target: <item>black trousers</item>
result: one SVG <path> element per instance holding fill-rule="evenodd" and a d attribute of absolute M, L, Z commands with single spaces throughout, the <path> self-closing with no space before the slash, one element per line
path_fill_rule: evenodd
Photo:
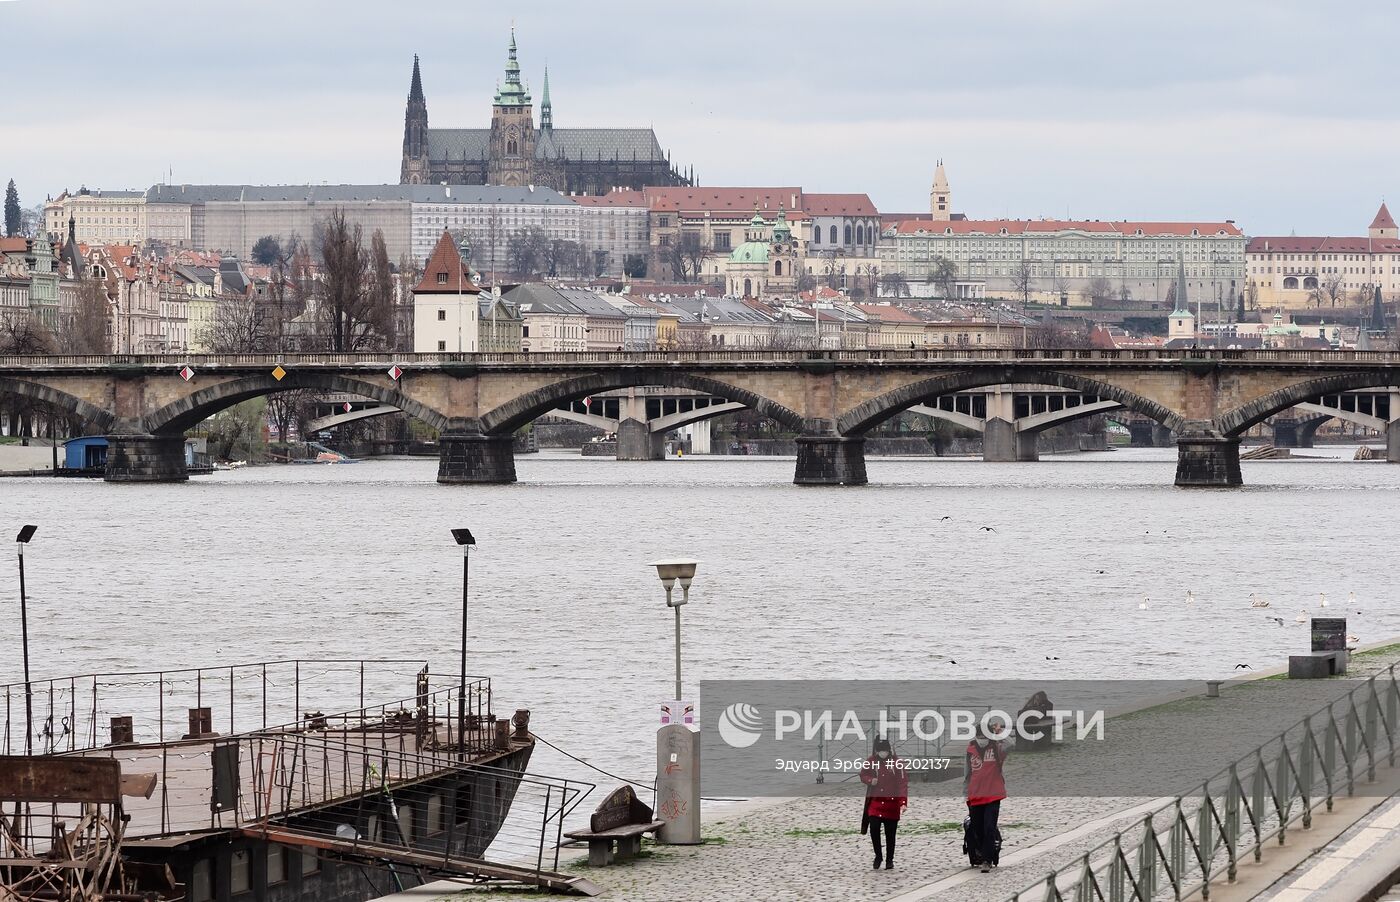
<path fill-rule="evenodd" d="M 870 816 L 869 821 L 869 831 L 876 859 L 883 857 L 886 862 L 892 861 L 894 856 L 896 832 L 899 820 Z M 881 828 L 883 827 L 886 851 L 882 853 Z"/>
<path fill-rule="evenodd" d="M 979 856 L 982 862 L 995 865 L 999 863 L 997 845 L 998 823 L 1000 800 L 986 804 L 976 805 L 969 804 L 968 809 L 971 820 L 971 829 Z"/>

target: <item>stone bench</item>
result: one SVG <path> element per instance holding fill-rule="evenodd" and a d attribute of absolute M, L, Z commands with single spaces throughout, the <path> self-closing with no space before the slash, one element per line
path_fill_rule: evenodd
<path fill-rule="evenodd" d="M 1339 651 L 1315 651 L 1305 654 L 1289 656 L 1288 675 L 1290 679 L 1316 679 L 1345 674 L 1349 652 L 1343 650 Z"/>
<path fill-rule="evenodd" d="M 589 829 L 565 833 L 568 840 L 588 843 L 588 861 L 590 866 L 601 867 L 616 861 L 626 861 L 640 853 L 641 837 L 647 833 L 654 833 L 664 826 L 664 822 L 653 818 L 652 809 L 638 800 L 631 786 L 625 784 L 608 796 L 591 815 Z"/>

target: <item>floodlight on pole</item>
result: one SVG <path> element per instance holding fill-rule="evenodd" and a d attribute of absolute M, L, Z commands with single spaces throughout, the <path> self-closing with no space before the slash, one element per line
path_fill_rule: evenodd
<path fill-rule="evenodd" d="M 30 541 L 37 530 L 37 525 L 24 525 L 16 537 L 18 558 L 21 617 L 21 635 L 25 692 L 25 723 L 26 727 L 25 744 L 25 755 L 32 755 L 32 688 L 30 678 L 30 672 L 27 630 L 27 605 L 24 564 L 24 548 Z"/>
<path fill-rule="evenodd" d="M 466 758 L 465 740 L 466 710 L 466 658 L 468 611 L 469 559 L 470 550 L 477 543 L 468 528 L 455 528 L 450 530 L 454 539 L 463 550 L 462 613 L 460 644 L 459 695 L 458 704 L 458 753 L 461 760 Z"/>

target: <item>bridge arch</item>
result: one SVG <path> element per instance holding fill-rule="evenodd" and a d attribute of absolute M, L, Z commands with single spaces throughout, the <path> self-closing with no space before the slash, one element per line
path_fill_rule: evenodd
<path fill-rule="evenodd" d="M 153 434 L 181 433 L 209 417 L 242 401 L 283 391 L 306 388 L 360 395 L 388 404 L 440 431 L 447 429 L 448 417 L 394 390 L 367 381 L 332 373 L 309 371 L 291 371 L 280 382 L 265 374 L 234 379 L 198 390 L 147 415 L 143 422 L 147 431 Z"/>
<path fill-rule="evenodd" d="M 1056 386 L 1114 401 L 1123 407 L 1150 418 L 1176 431 L 1181 431 L 1187 423 L 1181 415 L 1160 404 L 1119 386 L 1080 375 L 1039 368 L 1009 367 L 997 372 L 964 371 L 944 374 L 904 386 L 873 398 L 842 414 L 837 423 L 837 431 L 843 435 L 861 435 L 880 423 L 930 397 L 998 384 L 1030 384 Z"/>
<path fill-rule="evenodd" d="M 1018 430 L 1021 434 L 1036 435 L 1043 431 L 1075 421 L 1097 415 L 1106 414 L 1124 409 L 1120 402 L 1107 400 L 1035 414 L 1017 420 Z"/>
<path fill-rule="evenodd" d="M 1302 403 L 1324 395 L 1341 393 L 1357 389 L 1374 388 L 1400 385 L 1400 375 L 1385 370 L 1377 371 L 1333 374 L 1292 384 L 1237 407 L 1219 416 L 1214 425 L 1226 437 L 1233 438 L 1242 434 L 1250 428 L 1276 414 Z"/>
<path fill-rule="evenodd" d="M 0 394 L 10 394 L 49 404 L 84 424 L 84 429 L 96 433 L 105 433 L 111 429 L 116 419 L 112 413 L 65 392 L 40 383 L 0 376 Z"/>
<path fill-rule="evenodd" d="M 606 391 L 630 387 L 657 386 L 688 389 L 722 397 L 752 409 L 799 432 L 805 431 L 805 420 L 796 411 L 753 392 L 712 378 L 666 369 L 639 368 L 595 373 L 564 380 L 544 386 L 503 404 L 481 416 L 481 430 L 488 435 L 505 435 L 548 413 L 561 403 Z"/>

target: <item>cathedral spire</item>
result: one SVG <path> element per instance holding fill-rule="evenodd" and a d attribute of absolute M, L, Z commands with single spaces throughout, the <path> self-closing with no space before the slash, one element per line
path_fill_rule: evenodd
<path fill-rule="evenodd" d="M 520 81 L 520 67 L 517 56 L 517 48 L 513 25 L 508 50 L 508 60 L 505 68 L 506 78 L 503 86 L 499 86 L 495 99 L 495 104 L 499 106 L 526 106 L 530 104 L 530 97 Z"/>
<path fill-rule="evenodd" d="M 1183 258 L 1179 254 L 1178 263 L 1178 272 L 1175 287 L 1175 309 L 1172 316 L 1190 316 L 1191 312 L 1187 295 L 1187 284 Z"/>
<path fill-rule="evenodd" d="M 415 53 L 414 58 L 410 90 L 408 98 L 410 102 L 416 101 L 423 102 L 425 99 L 422 87 L 419 63 L 419 57 Z"/>
<path fill-rule="evenodd" d="M 546 65 L 544 71 L 544 75 L 542 97 L 540 111 L 540 126 L 541 130 L 548 131 L 552 129 L 552 107 L 550 97 L 549 86 L 548 69 Z"/>

